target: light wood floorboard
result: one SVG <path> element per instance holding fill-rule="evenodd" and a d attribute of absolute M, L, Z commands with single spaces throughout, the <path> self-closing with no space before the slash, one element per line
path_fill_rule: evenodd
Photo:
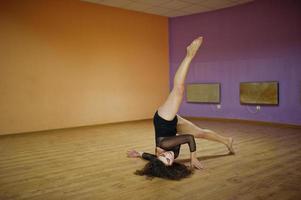
<path fill-rule="evenodd" d="M 170 181 L 157 178 L 150 180 L 132 173 L 137 169 L 141 169 L 146 162 L 139 159 L 130 159 L 125 156 L 125 151 L 132 148 L 154 153 L 154 134 L 151 120 L 59 130 L 0 136 L 0 199 L 52 200 L 63 199 L 81 200 L 86 199 L 126 199 L 130 200 L 169 199 L 244 200 L 301 200 L 301 129 L 290 127 L 263 125 L 238 122 L 204 121 L 194 119 L 193 121 L 201 127 L 211 129 L 225 136 L 232 136 L 235 140 L 234 145 L 237 155 L 229 155 L 224 145 L 206 140 L 197 140 L 197 151 L 199 158 L 204 165 L 205 169 L 194 173 L 191 177 L 180 181 Z M 180 160 L 185 160 L 190 157 L 188 147 L 183 145 L 181 149 Z"/>

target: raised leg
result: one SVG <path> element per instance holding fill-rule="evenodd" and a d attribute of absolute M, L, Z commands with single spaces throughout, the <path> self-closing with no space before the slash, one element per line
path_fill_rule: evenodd
<path fill-rule="evenodd" d="M 164 103 L 164 104 L 159 107 L 158 112 L 159 115 L 166 120 L 172 120 L 176 115 L 182 101 L 185 87 L 185 80 L 188 72 L 189 66 L 191 62 L 197 51 L 202 43 L 203 39 L 204 38 L 200 37 L 196 39 L 187 47 L 187 54 L 186 56 L 180 65 L 175 75 L 173 88 L 167 99 Z"/>
<path fill-rule="evenodd" d="M 208 129 L 203 129 L 197 126 L 191 122 L 177 115 L 178 120 L 177 129 L 177 133 L 180 134 L 190 134 L 194 135 L 195 138 L 201 138 L 209 140 L 218 142 L 226 145 L 230 153 L 234 154 L 235 152 L 233 148 L 233 139 L 230 137 L 225 137 L 215 132 Z"/>

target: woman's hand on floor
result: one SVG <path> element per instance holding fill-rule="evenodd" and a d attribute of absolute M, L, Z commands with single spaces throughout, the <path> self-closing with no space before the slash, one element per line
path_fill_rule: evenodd
<path fill-rule="evenodd" d="M 136 158 L 140 157 L 139 151 L 138 153 L 136 150 L 128 150 L 127 152 L 127 156 L 131 158 Z"/>
<path fill-rule="evenodd" d="M 191 166 L 192 170 L 194 168 L 201 170 L 199 169 L 203 169 L 203 165 L 201 163 L 197 158 L 192 158 L 191 161 Z"/>

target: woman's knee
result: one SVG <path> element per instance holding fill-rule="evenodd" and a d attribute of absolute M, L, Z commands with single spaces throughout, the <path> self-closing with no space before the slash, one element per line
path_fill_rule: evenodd
<path fill-rule="evenodd" d="M 206 138 L 207 134 L 208 135 L 206 131 L 202 130 L 200 131 L 199 131 L 195 134 L 197 138 Z"/>
<path fill-rule="evenodd" d="M 184 94 L 185 89 L 185 85 L 183 84 L 176 84 L 178 85 L 174 85 L 172 92 L 176 94 L 178 96 L 183 96 Z"/>

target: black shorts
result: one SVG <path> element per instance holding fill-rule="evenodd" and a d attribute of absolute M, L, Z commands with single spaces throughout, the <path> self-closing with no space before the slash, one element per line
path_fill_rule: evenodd
<path fill-rule="evenodd" d="M 159 141 L 158 140 L 159 138 L 175 136 L 177 132 L 177 129 L 176 129 L 178 121 L 177 116 L 175 116 L 173 120 L 166 120 L 159 116 L 158 111 L 154 114 L 153 121 L 155 132 L 156 145 L 157 145 Z"/>

